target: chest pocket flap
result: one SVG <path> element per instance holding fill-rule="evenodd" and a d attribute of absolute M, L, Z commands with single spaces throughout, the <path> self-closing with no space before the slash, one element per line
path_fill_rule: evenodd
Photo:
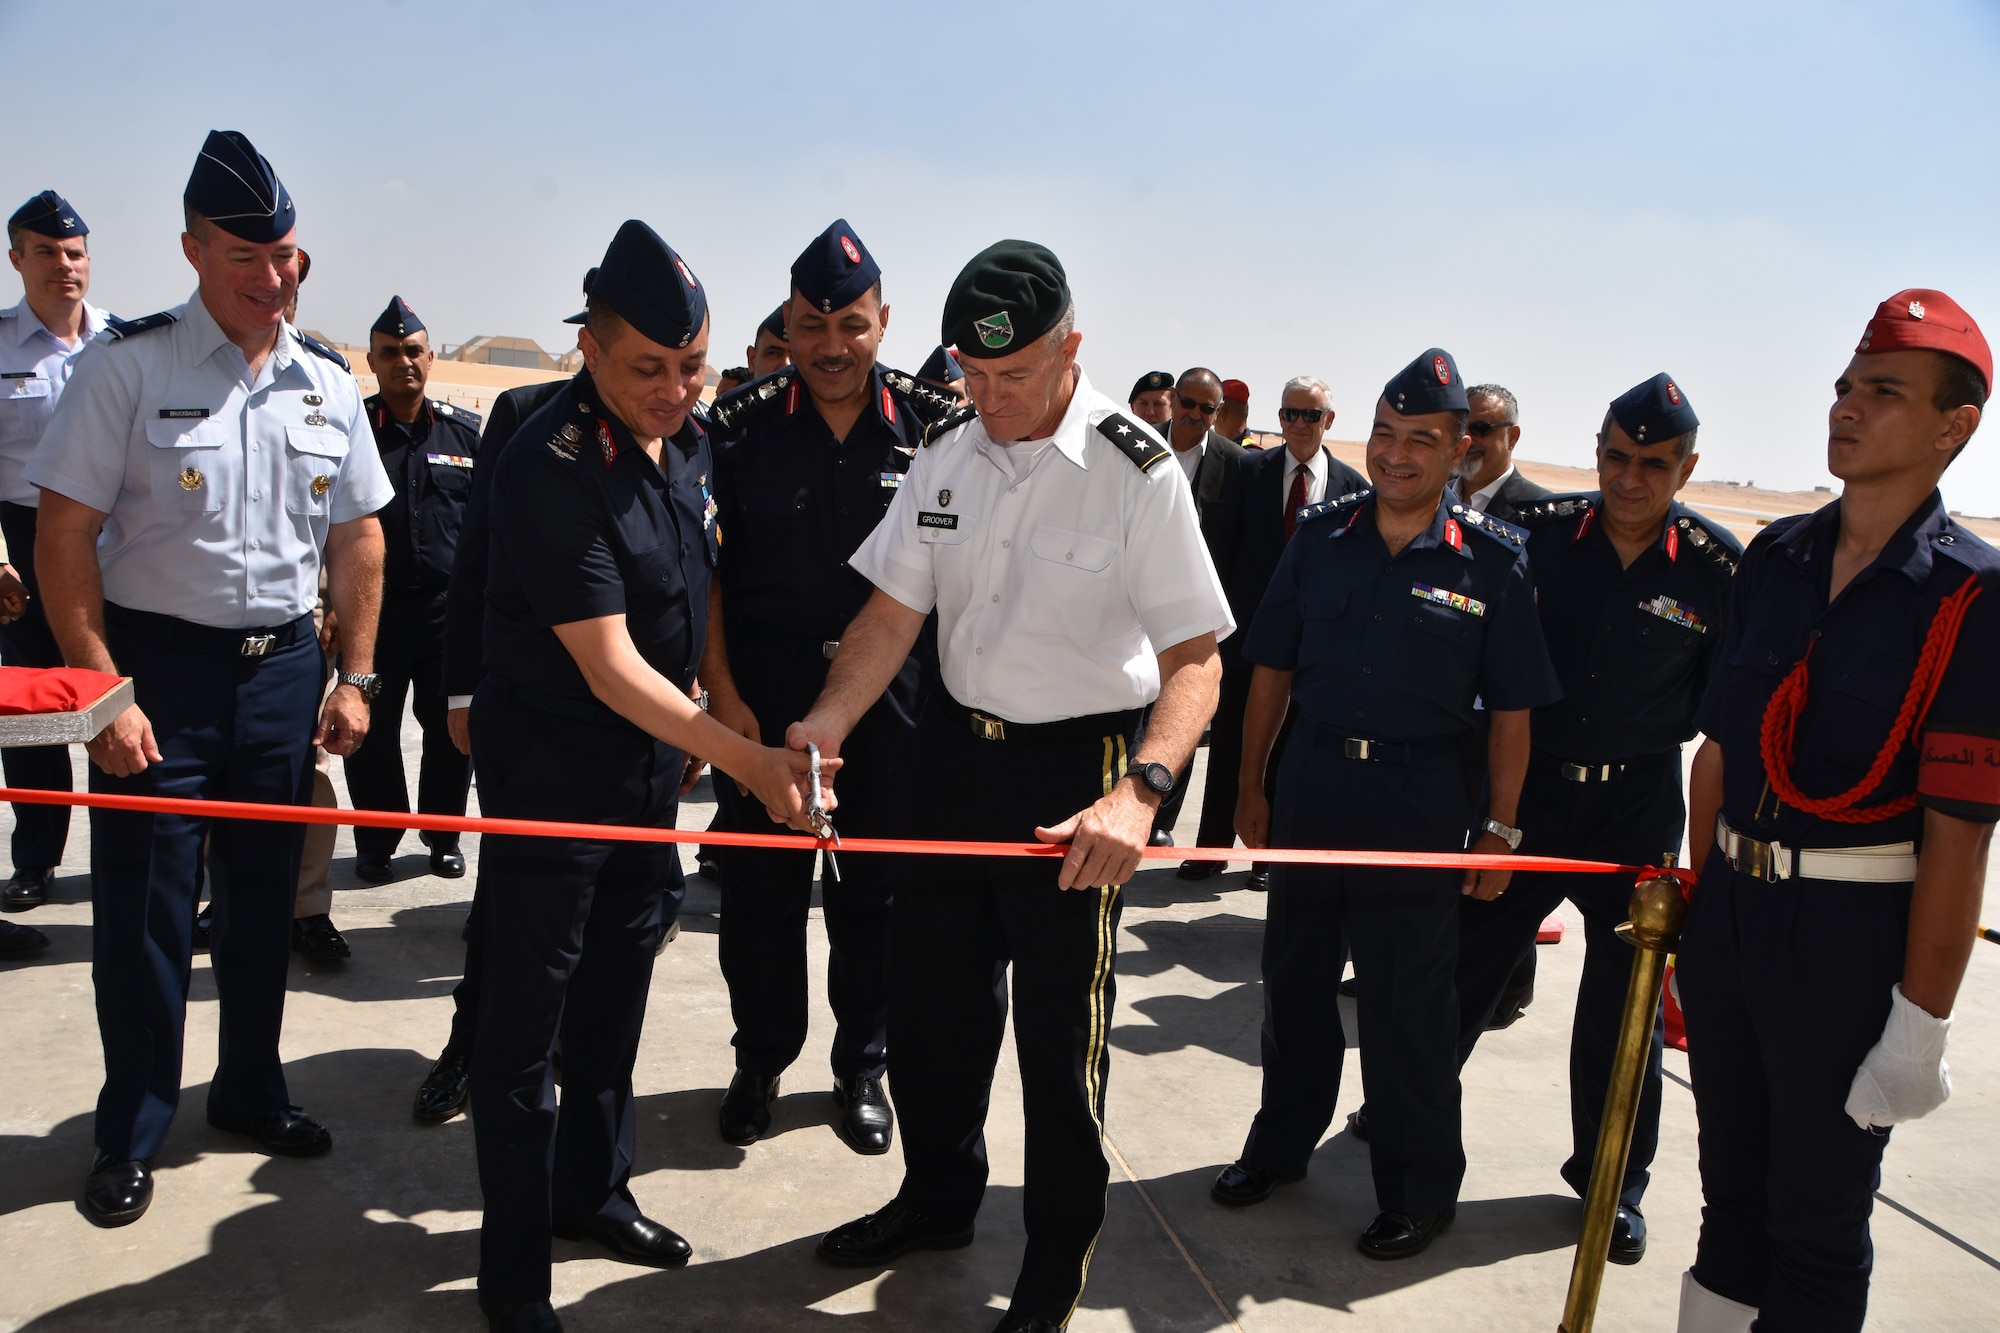
<path fill-rule="evenodd" d="M 227 442 L 227 433 L 219 423 L 201 417 L 201 419 L 153 419 L 145 422 L 147 440 L 154 448 L 165 449 L 215 448 Z"/>
<path fill-rule="evenodd" d="M 1031 551 L 1040 559 L 1088 572 L 1100 572 L 1108 566 L 1116 552 L 1116 543 L 1107 538 L 1050 526 L 1036 528 L 1030 539 Z"/>
<path fill-rule="evenodd" d="M 297 426 L 286 426 L 287 443 L 293 451 L 318 457 L 338 460 L 345 457 L 348 451 L 348 440 L 344 434 L 336 431 Z"/>
<path fill-rule="evenodd" d="M 50 396 L 52 390 L 51 381 L 40 374 L 0 380 L 0 399 L 42 399 Z"/>
<path fill-rule="evenodd" d="M 340 468 L 349 450 L 346 435 L 336 431 L 289 425 L 286 429 L 287 449 L 286 507 L 291 513 L 312 516 L 323 516 L 329 513 L 332 494 L 338 480 Z"/>
<path fill-rule="evenodd" d="M 204 418 L 190 419 L 150 419 L 144 423 L 151 450 L 151 482 L 154 501 L 166 508 L 183 511 L 214 512 L 222 507 L 225 468 L 219 448 L 228 441 L 228 434 L 221 424 Z"/>

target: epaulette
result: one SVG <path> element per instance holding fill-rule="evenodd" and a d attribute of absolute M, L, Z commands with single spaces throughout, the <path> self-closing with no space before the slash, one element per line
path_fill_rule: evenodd
<path fill-rule="evenodd" d="M 1344 511 L 1371 497 L 1372 487 L 1332 498 L 1301 508 L 1296 517 L 1296 524 L 1301 525 L 1337 511 Z"/>
<path fill-rule="evenodd" d="M 1578 493 L 1543 497 L 1518 510 L 1515 525 L 1532 530 L 1545 524 L 1593 512 L 1593 505 L 1587 494 Z"/>
<path fill-rule="evenodd" d="M 1462 526 L 1479 531 L 1517 552 L 1525 546 L 1529 534 L 1524 529 L 1495 518 L 1489 514 L 1462 504 L 1455 504 L 1450 507 L 1450 513 Z"/>
<path fill-rule="evenodd" d="M 961 405 L 957 396 L 938 389 L 932 385 L 902 372 L 884 368 L 883 382 L 896 394 L 910 401 L 921 409 L 920 415 L 928 417 L 948 413 Z"/>
<path fill-rule="evenodd" d="M 946 434 L 977 418 L 976 408 L 970 402 L 958 406 L 941 417 L 925 425 L 922 442 L 924 447 L 928 447 Z"/>
<path fill-rule="evenodd" d="M 295 328 L 292 333 L 298 343 L 310 351 L 333 363 L 344 371 L 351 371 L 350 363 L 342 354 L 326 344 Z"/>
<path fill-rule="evenodd" d="M 1706 555 L 1733 575 L 1742 554 L 1741 543 L 1725 529 L 1710 525 L 1707 519 L 1693 513 L 1683 513 L 1674 520 L 1684 539 L 1698 551 Z"/>
<path fill-rule="evenodd" d="M 461 407 L 457 407 L 447 402 L 432 400 L 432 407 L 437 415 L 458 421 L 477 432 L 481 427 L 483 420 L 481 414 Z"/>
<path fill-rule="evenodd" d="M 107 318 L 105 329 L 114 341 L 169 326 L 176 322 L 178 317 L 170 311 L 163 311 L 134 320 L 127 321 L 114 318 Z"/>
<path fill-rule="evenodd" d="M 779 400 L 795 379 L 795 371 L 784 369 L 756 379 L 716 398 L 708 407 L 708 419 L 718 431 L 730 431 Z"/>
<path fill-rule="evenodd" d="M 547 441 L 548 449 L 559 458 L 567 462 L 577 461 L 582 437 L 582 428 L 574 421 L 567 421 Z"/>
<path fill-rule="evenodd" d="M 1169 455 L 1169 451 L 1140 426 L 1114 411 L 1096 423 L 1095 429 L 1144 473 Z"/>

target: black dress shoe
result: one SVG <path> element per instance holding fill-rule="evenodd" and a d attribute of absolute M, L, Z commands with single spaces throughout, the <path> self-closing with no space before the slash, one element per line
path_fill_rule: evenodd
<path fill-rule="evenodd" d="M 736 1146 L 750 1146 L 769 1131 L 771 1123 L 770 1107 L 779 1089 L 779 1077 L 758 1075 L 739 1070 L 733 1077 L 722 1101 L 719 1114 L 719 1132 L 724 1141 Z"/>
<path fill-rule="evenodd" d="M 335 927 L 328 914 L 318 914 L 295 919 L 292 924 L 291 948 L 312 961 L 335 961 L 350 958 L 351 950 L 340 931 Z"/>
<path fill-rule="evenodd" d="M 354 873 L 357 878 L 367 883 L 387 883 L 394 877 L 389 858 L 357 855 L 354 862 Z"/>
<path fill-rule="evenodd" d="M 211 1110 L 208 1115 L 210 1125 L 225 1132 L 240 1134 L 253 1139 L 271 1153 L 288 1156 L 316 1156 L 328 1152 L 332 1145 L 331 1135 L 321 1124 L 297 1106 L 289 1106 L 261 1115 L 241 1118 L 222 1116 Z"/>
<path fill-rule="evenodd" d="M 1412 1257 L 1426 1249 L 1435 1238 L 1448 1228 L 1455 1216 L 1455 1206 L 1437 1212 L 1411 1213 L 1389 1211 L 1381 1213 L 1357 1240 L 1357 1247 L 1364 1256 L 1380 1260 L 1391 1260 Z"/>
<path fill-rule="evenodd" d="M 843 1267 L 874 1267 L 884 1265 L 905 1254 L 919 1249 L 944 1250 L 964 1248 L 972 1243 L 975 1229 L 969 1224 L 961 1228 L 947 1227 L 931 1220 L 895 1199 L 879 1211 L 838 1227 L 823 1236 L 814 1253 L 823 1261 Z"/>
<path fill-rule="evenodd" d="M 211 949 L 213 916 L 213 903 L 202 906 L 196 914 L 191 931 L 191 947 L 193 952 L 207 952 Z"/>
<path fill-rule="evenodd" d="M 1366 1108 L 1365 1104 L 1349 1115 L 1347 1119 L 1347 1126 L 1351 1134 L 1357 1139 L 1363 1142 L 1369 1142 L 1369 1133 Z"/>
<path fill-rule="evenodd" d="M 413 1109 L 413 1119 L 428 1124 L 444 1123 L 464 1110 L 469 1096 L 469 1052 L 458 1052 L 447 1048 L 431 1067 L 417 1093 Z"/>
<path fill-rule="evenodd" d="M 854 1151 L 862 1155 L 881 1155 L 889 1152 L 893 1131 L 893 1114 L 878 1077 L 857 1077 L 838 1080 L 833 1091 L 834 1102 L 845 1111 L 836 1124 L 837 1133 Z"/>
<path fill-rule="evenodd" d="M 720 860 L 712 850 L 702 847 L 697 853 L 697 872 L 719 886 L 723 883 L 723 868 Z"/>
<path fill-rule="evenodd" d="M 1642 1260 L 1647 1248 L 1647 1226 L 1642 1213 L 1638 1209 L 1620 1204 L 1618 1208 L 1610 1241 L 1608 1256 L 1610 1262 L 1625 1265 L 1635 1265 Z"/>
<path fill-rule="evenodd" d="M 1061 1333 L 1068 1325 L 1041 1317 L 1027 1315 L 1010 1310 L 995 1327 L 994 1333 Z"/>
<path fill-rule="evenodd" d="M 39 953 L 48 947 L 49 939 L 44 933 L 34 928 L 7 922 L 0 922 L 0 958 L 25 958 Z"/>
<path fill-rule="evenodd" d="M 1269 892 L 1269 870 L 1253 870 L 1246 878 L 1243 888 L 1255 892 Z"/>
<path fill-rule="evenodd" d="M 153 1194 L 153 1183 L 149 1163 L 143 1160 L 117 1161 L 100 1154 L 95 1160 L 84 1184 L 83 1199 L 89 1219 L 96 1225 L 109 1228 L 126 1225 L 137 1220 L 148 1210 Z"/>
<path fill-rule="evenodd" d="M 1155 847 L 1170 847 L 1175 845 L 1171 832 L 1161 829 L 1152 832 L 1148 844 Z"/>
<path fill-rule="evenodd" d="M 479 1297 L 480 1309 L 487 1319 L 490 1333 L 561 1333 L 562 1326 L 548 1300 L 513 1303 L 490 1300 L 483 1292 Z"/>
<path fill-rule="evenodd" d="M 691 1244 L 670 1229 L 642 1216 L 622 1222 L 594 1224 L 582 1229 L 556 1228 L 553 1234 L 563 1240 L 596 1242 L 624 1262 L 666 1269 L 680 1268 L 688 1262 L 692 1253 Z"/>
<path fill-rule="evenodd" d="M 1499 1031 L 1508 1028 L 1525 1016 L 1526 1008 L 1519 1006 L 1498 1008 L 1485 1026 L 1485 1031 Z"/>
<path fill-rule="evenodd" d="M 30 910 L 46 903 L 53 884 L 54 870 L 47 868 L 27 868 L 17 870 L 0 892 L 0 910 L 15 912 Z"/>
<path fill-rule="evenodd" d="M 466 873 L 466 862 L 459 848 L 455 847 L 432 848 L 429 859 L 431 874 L 442 878 L 455 879 L 464 877 Z"/>
<path fill-rule="evenodd" d="M 1307 1171 L 1302 1168 L 1289 1171 L 1269 1171 L 1237 1161 L 1223 1168 L 1211 1186 L 1211 1197 L 1219 1203 L 1233 1207 L 1243 1207 L 1262 1202 L 1270 1196 L 1278 1185 L 1294 1183 L 1304 1179 Z"/>
<path fill-rule="evenodd" d="M 1210 860 L 1185 860 L 1175 873 L 1179 879 L 1191 881 L 1201 881 L 1222 873 L 1225 868 L 1225 862 Z"/>

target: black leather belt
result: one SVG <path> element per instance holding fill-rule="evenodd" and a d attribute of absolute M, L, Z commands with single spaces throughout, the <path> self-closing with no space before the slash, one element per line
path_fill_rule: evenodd
<path fill-rule="evenodd" d="M 1552 767 L 1563 780 L 1581 784 L 1608 782 L 1618 779 L 1628 772 L 1648 771 L 1661 767 L 1670 760 L 1677 761 L 1680 753 L 1677 750 L 1631 757 L 1623 760 L 1588 764 L 1577 763 L 1538 751 L 1532 756 L 1535 762 Z"/>
<path fill-rule="evenodd" d="M 176 617 L 136 610 L 106 602 L 103 610 L 107 624 L 147 634 L 185 646 L 211 652 L 217 655 L 254 658 L 264 657 L 316 633 L 312 614 L 308 612 L 290 623 L 273 627 L 230 629 L 202 625 Z"/>
<path fill-rule="evenodd" d="M 1134 734 L 1144 716 L 1144 708 L 1065 719 L 1043 723 L 1017 723 L 968 707 L 941 691 L 934 695 L 937 706 L 955 720 L 967 726 L 975 736 L 983 740 L 1030 744 L 1071 744 L 1098 740 L 1106 736 Z"/>

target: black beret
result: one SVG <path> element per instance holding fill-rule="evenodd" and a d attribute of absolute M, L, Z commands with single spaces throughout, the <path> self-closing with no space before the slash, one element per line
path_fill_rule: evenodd
<path fill-rule="evenodd" d="M 588 293 L 594 299 L 602 301 L 648 340 L 666 347 L 686 347 L 702 327 L 708 310 L 705 291 L 683 260 L 648 224 L 633 218 L 621 226 L 591 278 Z"/>
<path fill-rule="evenodd" d="M 963 379 L 963 372 L 950 349 L 940 344 L 930 355 L 917 372 L 917 378 L 939 384 L 953 384 Z"/>
<path fill-rule="evenodd" d="M 1128 397 L 1128 404 L 1143 393 L 1176 388 L 1177 378 L 1169 371 L 1152 371 L 1141 377 L 1134 385 Z"/>
<path fill-rule="evenodd" d="M 401 337 L 424 330 L 426 326 L 400 295 L 393 296 L 388 305 L 372 326 L 370 331 L 394 337 Z"/>
<path fill-rule="evenodd" d="M 272 167 L 244 135 L 235 131 L 210 131 L 184 189 L 184 204 L 232 236 L 260 245 L 278 241 L 294 229 L 296 219 L 294 203 Z"/>
<path fill-rule="evenodd" d="M 9 230 L 22 229 L 41 235 L 57 238 L 88 235 L 89 227 L 66 201 L 53 190 L 45 190 L 31 198 L 12 214 L 7 224 Z"/>
<path fill-rule="evenodd" d="M 769 333 L 781 341 L 789 341 L 785 320 L 785 305 L 780 305 L 760 324 L 759 331 Z"/>
<path fill-rule="evenodd" d="M 1470 411 L 1467 393 L 1454 360 L 1449 353 L 1440 348 L 1434 347 L 1426 350 L 1388 382 L 1382 394 L 1388 406 L 1401 415 L 1410 416 L 1450 411 L 1461 412 Z"/>
<path fill-rule="evenodd" d="M 1610 410 L 1614 420 L 1636 443 L 1643 445 L 1660 443 L 1676 438 L 1699 425 L 1699 420 L 1691 404 L 1670 376 L 1663 372 L 1629 390 L 1611 403 Z"/>
<path fill-rule="evenodd" d="M 944 303 L 941 342 L 956 348 L 959 358 L 990 359 L 1006 356 L 1026 348 L 1053 328 L 1072 304 L 1063 265 L 1047 247 L 1020 240 L 1002 240 L 977 254 L 955 279 Z"/>
<path fill-rule="evenodd" d="M 582 290 L 587 298 L 591 291 L 591 286 L 598 272 L 597 267 L 593 266 L 587 271 L 583 281 Z M 564 319 L 564 323 L 576 325 L 584 325 L 589 317 L 586 309 Z"/>
<path fill-rule="evenodd" d="M 846 307 L 871 288 L 880 278 L 880 269 L 847 221 L 843 218 L 836 220 L 800 253 L 791 268 L 792 286 L 823 314 Z"/>

